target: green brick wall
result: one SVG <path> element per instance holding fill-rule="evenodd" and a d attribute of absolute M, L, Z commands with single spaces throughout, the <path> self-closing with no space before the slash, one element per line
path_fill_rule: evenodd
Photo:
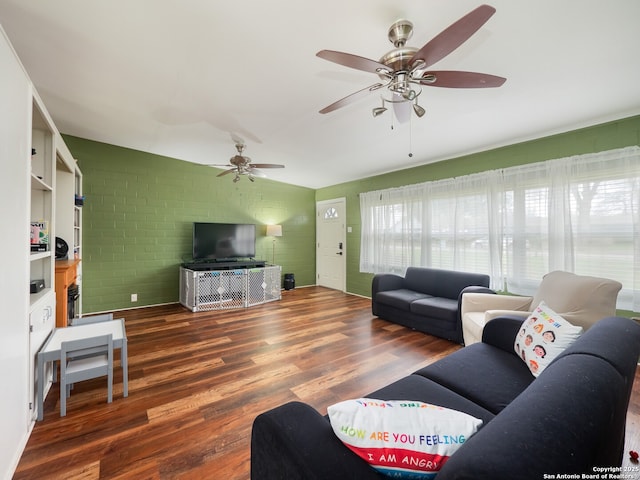
<path fill-rule="evenodd" d="M 234 184 L 230 177 L 216 178 L 219 170 L 183 161 L 65 135 L 65 141 L 83 171 L 83 192 L 86 196 L 83 211 L 83 311 L 87 313 L 174 302 L 179 300 L 179 263 L 191 256 L 192 240 L 192 225 L 193 221 L 240 223 L 255 223 L 257 227 L 256 258 L 272 262 L 273 238 L 265 236 L 267 224 L 282 224 L 283 236 L 276 239 L 276 263 L 283 266 L 283 272 L 294 272 L 297 286 L 315 284 L 315 190 L 262 179 L 252 183 L 245 178 Z M 138 293 L 138 303 L 131 303 L 131 293 Z"/>
<path fill-rule="evenodd" d="M 347 204 L 347 225 L 352 228 L 352 232 L 347 234 L 347 291 L 361 295 L 370 296 L 371 282 L 372 275 L 359 272 L 360 234 L 360 222 L 359 193 L 476 173 L 483 171 L 502 168 L 574 155 L 601 151 L 633 145 L 640 145 L 640 115 L 629 118 L 540 139 L 517 144 L 418 167 L 407 169 L 316 190 L 316 200 L 320 201 L 345 196 Z"/>

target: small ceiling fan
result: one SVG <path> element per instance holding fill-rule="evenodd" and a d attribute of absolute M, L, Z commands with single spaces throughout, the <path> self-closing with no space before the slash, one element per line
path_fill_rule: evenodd
<path fill-rule="evenodd" d="M 382 98 L 382 106 L 373 109 L 374 118 L 385 112 L 385 103 L 392 103 L 396 115 L 400 121 L 407 120 L 412 112 L 405 107 L 413 104 L 413 110 L 418 117 L 422 117 L 426 111 L 418 103 L 418 97 L 422 91 L 422 86 L 458 88 L 488 88 L 501 86 L 506 80 L 502 77 L 481 73 L 461 71 L 432 71 L 427 69 L 454 51 L 473 35 L 496 11 L 494 7 L 487 5 L 481 5 L 451 25 L 419 49 L 405 45 L 413 34 L 413 24 L 407 20 L 399 20 L 390 27 L 388 37 L 395 48 L 384 55 L 377 61 L 351 54 L 332 50 L 321 50 L 316 55 L 321 58 L 355 69 L 377 74 L 382 81 L 351 94 L 320 110 L 321 114 L 326 114 L 351 103 L 374 91 L 386 88 L 390 95 Z"/>
<path fill-rule="evenodd" d="M 218 177 L 233 173 L 235 174 L 233 181 L 234 183 L 239 181 L 242 175 L 248 176 L 249 180 L 253 182 L 255 181 L 255 177 L 266 177 L 266 175 L 258 169 L 265 168 L 284 168 L 284 165 L 276 164 L 254 164 L 249 157 L 242 155 L 246 145 L 241 139 L 235 138 L 235 146 L 238 153 L 229 159 L 229 164 L 222 165 L 220 164 L 211 164 L 208 166 L 217 167 L 232 167 L 227 170 L 217 175 Z"/>

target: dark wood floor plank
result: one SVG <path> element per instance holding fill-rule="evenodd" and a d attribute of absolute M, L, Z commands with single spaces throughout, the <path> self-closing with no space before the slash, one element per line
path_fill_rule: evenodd
<path fill-rule="evenodd" d="M 363 396 L 453 352 L 462 347 L 448 341 L 419 333 L 373 317 L 368 299 L 318 287 L 284 291 L 282 300 L 246 309 L 194 313 L 176 304 L 119 312 L 115 316 L 125 318 L 129 342 L 129 398 L 123 398 L 121 369 L 116 368 L 113 404 L 107 404 L 105 381 L 99 379 L 77 384 L 68 403 L 67 417 L 59 418 L 58 385 L 53 386 L 45 402 L 44 422 L 37 422 L 17 469 L 14 479 L 73 479 L 146 480 L 219 478 L 245 480 L 249 478 L 250 438 L 252 420 L 261 412 L 289 401 L 303 400 L 325 414 L 327 405 L 346 399 Z M 640 384 L 637 373 L 628 419 L 627 449 L 640 450 Z"/>

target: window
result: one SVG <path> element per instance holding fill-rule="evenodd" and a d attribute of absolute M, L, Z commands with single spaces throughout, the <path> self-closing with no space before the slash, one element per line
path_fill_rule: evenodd
<path fill-rule="evenodd" d="M 360 270 L 364 272 L 403 272 L 410 265 L 489 273 L 493 288 L 523 294 L 533 294 L 545 273 L 554 270 L 564 270 L 582 274 L 616 279 L 623 284 L 618 308 L 640 311 L 640 147 L 631 147 L 612 151 L 572 157 L 393 189 L 360 194 L 362 229 Z"/>
<path fill-rule="evenodd" d="M 334 219 L 338 218 L 338 211 L 333 207 L 331 207 L 327 209 L 324 214 L 324 219 Z"/>

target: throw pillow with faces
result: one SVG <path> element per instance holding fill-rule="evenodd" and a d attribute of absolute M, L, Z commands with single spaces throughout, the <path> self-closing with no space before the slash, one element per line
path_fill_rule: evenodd
<path fill-rule="evenodd" d="M 468 414 L 438 406 L 416 401 L 387 401 L 365 398 L 341 402 L 328 408 L 328 413 L 333 431 L 344 444 L 382 474 L 401 479 L 433 479 L 451 455 L 472 435 L 481 427 L 482 421 Z"/>
<path fill-rule="evenodd" d="M 577 340 L 584 328 L 572 325 L 545 304 L 541 302 L 523 323 L 520 331 L 516 337 L 514 344 L 514 350 L 528 366 L 532 374 L 536 377 L 563 351 Z"/>

